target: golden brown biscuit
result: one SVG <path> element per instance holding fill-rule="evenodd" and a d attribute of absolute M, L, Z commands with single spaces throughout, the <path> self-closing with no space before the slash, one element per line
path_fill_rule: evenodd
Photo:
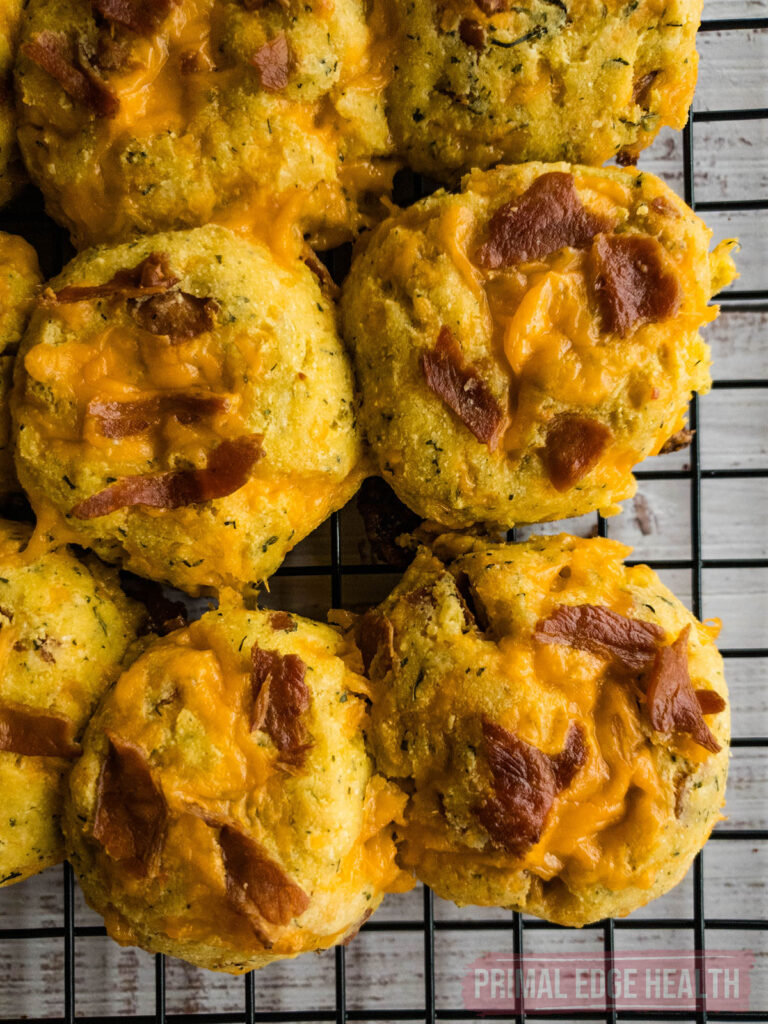
<path fill-rule="evenodd" d="M 342 302 L 344 336 L 354 355 L 362 396 L 361 421 L 381 473 L 408 507 L 423 517 L 460 529 L 482 521 L 501 527 L 573 516 L 599 508 L 606 515 L 617 512 L 616 502 L 635 493 L 632 466 L 660 449 L 683 429 L 690 393 L 709 390 L 709 350 L 697 331 L 718 313 L 706 303 L 735 273 L 726 242 L 709 254 L 710 230 L 657 177 L 633 170 L 597 169 L 559 164 L 530 164 L 470 174 L 457 195 L 440 192 L 395 214 L 362 240 L 345 283 Z"/>
<path fill-rule="evenodd" d="M 344 665 L 345 643 L 335 629 L 279 612 L 249 612 L 229 606 L 150 646 L 119 679 L 86 734 L 83 755 L 72 775 L 66 821 L 69 855 L 89 903 L 105 917 L 109 934 L 119 942 L 171 954 L 203 967 L 237 973 L 310 950 L 321 950 L 350 938 L 377 907 L 385 892 L 410 888 L 413 881 L 396 867 L 391 822 L 400 820 L 405 796 L 374 772 L 364 745 L 366 681 Z"/>
<path fill-rule="evenodd" d="M 699 624 L 647 566 L 626 567 L 622 561 L 630 550 L 614 541 L 558 536 L 490 547 L 469 538 L 442 538 L 436 545 L 444 560 L 423 548 L 391 596 L 357 624 L 359 643 L 373 683 L 373 746 L 378 770 L 390 777 L 411 779 L 412 794 L 401 833 L 400 861 L 440 895 L 461 904 L 500 905 L 573 926 L 628 913 L 671 888 L 681 879 L 720 816 L 728 763 L 729 716 L 722 660 L 714 644 L 718 624 Z"/>
<path fill-rule="evenodd" d="M 80 561 L 64 548 L 55 551 L 26 548 L 31 532 L 28 526 L 0 521 L 0 745 L 0 886 L 23 879 L 64 859 L 61 819 L 64 783 L 73 759 L 79 755 L 79 740 L 96 703 L 119 673 L 121 664 L 145 617 L 145 611 L 121 592 L 116 573 L 95 560 Z"/>
<path fill-rule="evenodd" d="M 396 142 L 414 169 L 443 181 L 454 181 L 472 168 L 487 168 L 500 162 L 567 161 L 599 166 L 612 157 L 632 163 L 663 127 L 683 128 L 696 84 L 698 60 L 695 41 L 703 0 L 530 0 L 524 4 L 503 0 L 395 0 L 399 27 L 397 70 L 389 90 L 389 116 Z"/>
<path fill-rule="evenodd" d="M 0 500 L 20 491 L 13 460 L 11 418 L 9 405 L 16 351 L 37 297 L 42 279 L 35 250 L 24 240 L 19 237 L 0 232 Z"/>
<path fill-rule="evenodd" d="M 209 227 L 149 237 L 117 247 L 92 250 L 76 258 L 53 283 L 33 316 L 18 359 L 14 407 L 19 475 L 43 529 L 93 548 L 104 559 L 154 579 L 165 580 L 189 592 L 229 586 L 244 590 L 269 577 L 287 552 L 353 494 L 359 484 L 361 447 L 356 428 L 351 367 L 336 330 L 335 311 L 310 270 L 299 259 L 282 266 L 263 245 L 242 240 L 223 227 Z"/>
<path fill-rule="evenodd" d="M 320 248 L 338 244 L 385 214 L 379 198 L 388 192 L 396 168 L 381 95 L 390 69 L 390 48 L 383 6 L 366 19 L 362 0 L 313 0 L 309 3 L 254 3 L 243 0 L 126 0 L 30 0 L 16 70 L 21 147 L 32 178 L 44 193 L 50 214 L 69 229 L 77 247 L 124 239 L 133 234 L 193 227 L 213 221 L 266 235 L 288 252 L 301 244 L 302 233 Z"/>

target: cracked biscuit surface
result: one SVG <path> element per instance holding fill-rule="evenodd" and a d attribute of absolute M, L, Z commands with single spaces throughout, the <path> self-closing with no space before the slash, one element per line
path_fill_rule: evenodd
<path fill-rule="evenodd" d="M 431 551 L 423 547 L 392 595 L 357 624 L 357 638 L 372 681 L 373 750 L 378 770 L 392 779 L 409 779 L 410 798 L 399 834 L 401 863 L 441 896 L 459 904 L 500 905 L 572 926 L 628 913 L 678 884 L 721 815 L 728 761 L 729 715 L 722 660 L 713 642 L 719 626 L 699 623 L 646 566 L 624 566 L 629 549 L 614 541 L 558 536 L 493 546 L 468 537 L 439 537 Z"/>
<path fill-rule="evenodd" d="M 389 116 L 396 142 L 414 169 L 442 181 L 454 181 L 471 169 L 532 160 L 567 161 L 598 166 L 612 158 L 633 162 L 663 127 L 684 128 L 696 82 L 698 62 L 695 41 L 703 0 L 535 0 L 522 4 L 501 0 L 396 0 L 400 36 L 394 78 L 389 90 Z"/>

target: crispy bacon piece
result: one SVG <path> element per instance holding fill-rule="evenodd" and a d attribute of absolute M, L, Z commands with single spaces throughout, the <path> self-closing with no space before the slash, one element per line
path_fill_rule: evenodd
<path fill-rule="evenodd" d="M 585 209 L 575 187 L 573 176 L 566 172 L 549 172 L 536 179 L 522 195 L 497 209 L 489 222 L 488 239 L 477 251 L 476 262 L 483 268 L 496 269 L 543 258 L 564 247 L 587 248 L 597 234 L 610 230 L 612 226 L 607 218 L 591 213 Z"/>
<path fill-rule="evenodd" d="M 723 697 L 714 690 L 704 689 L 695 689 L 695 695 L 700 707 L 702 714 L 716 714 L 724 711 L 727 705 Z"/>
<path fill-rule="evenodd" d="M 637 79 L 633 86 L 633 101 L 641 106 L 647 106 L 647 102 L 650 90 L 655 80 L 661 71 L 657 69 L 646 74 Z"/>
<path fill-rule="evenodd" d="M 355 629 L 355 640 L 361 653 L 365 674 L 369 673 L 372 664 L 377 655 L 381 654 L 379 669 L 379 675 L 384 675 L 393 667 L 395 658 L 394 641 L 394 629 L 392 621 L 386 616 L 372 609 L 356 621 Z"/>
<path fill-rule="evenodd" d="M 421 366 L 429 388 L 446 404 L 480 442 L 487 444 L 491 450 L 495 448 L 504 419 L 503 410 L 487 385 L 473 366 L 465 361 L 461 349 L 449 328 L 444 325 L 439 332 L 435 348 L 421 354 Z"/>
<path fill-rule="evenodd" d="M 482 632 L 488 632 L 490 628 L 490 620 L 487 610 L 471 580 L 468 574 L 463 570 L 454 575 L 454 581 L 464 609 L 465 617 L 470 625 L 475 623 Z"/>
<path fill-rule="evenodd" d="M 357 507 L 363 520 L 366 537 L 376 560 L 395 566 L 404 568 L 412 560 L 412 552 L 398 545 L 396 541 L 400 535 L 410 533 L 420 522 L 420 518 L 399 500 L 389 486 L 380 477 L 369 477 L 363 483 L 357 497 Z"/>
<path fill-rule="evenodd" d="M 145 754 L 139 748 L 107 731 L 108 751 L 98 779 L 95 813 L 92 834 L 112 859 L 129 862 L 138 873 L 145 876 L 155 872 L 164 840 L 168 814 L 167 805 L 162 791 L 155 782 Z"/>
<path fill-rule="evenodd" d="M 562 753 L 551 757 L 495 723 L 484 718 L 482 725 L 486 754 L 493 781 L 494 794 L 474 808 L 474 812 L 496 846 L 515 856 L 521 856 L 540 839 L 547 817 L 557 794 L 567 787 L 586 760 L 587 752 L 583 727 L 571 722 Z"/>
<path fill-rule="evenodd" d="M 258 938 L 268 947 L 271 943 L 270 937 L 275 926 L 284 926 L 306 911 L 310 904 L 310 898 L 255 841 L 234 826 L 226 825 L 220 829 L 219 840 L 226 876 L 227 895 L 234 906 L 248 918 Z"/>
<path fill-rule="evenodd" d="M 507 9 L 509 0 L 474 0 L 482 12 L 489 16 Z"/>
<path fill-rule="evenodd" d="M 0 750 L 27 756 L 46 756 L 73 759 L 79 756 L 81 750 L 80 746 L 75 740 L 75 725 L 71 720 L 63 716 L 23 706 L 13 706 L 0 704 Z"/>
<path fill-rule="evenodd" d="M 140 35 L 148 37 L 153 35 L 174 7 L 179 6 L 180 0 L 91 0 L 91 4 L 95 11 L 108 21 L 126 27 Z"/>
<path fill-rule="evenodd" d="M 209 454 L 206 468 L 187 470 L 177 470 L 154 475 L 127 477 L 78 503 L 72 510 L 72 515 L 81 519 L 97 518 L 123 508 L 141 505 L 155 508 L 172 509 L 224 497 L 236 491 L 248 481 L 251 469 L 263 453 L 260 434 L 223 442 Z"/>
<path fill-rule="evenodd" d="M 459 24 L 459 37 L 463 43 L 481 53 L 485 49 L 486 41 L 486 34 L 484 26 L 475 19 L 463 18 Z"/>
<path fill-rule="evenodd" d="M 288 84 L 291 65 L 291 55 L 287 38 L 284 33 L 280 33 L 271 40 L 260 47 L 252 57 L 251 62 L 257 70 L 262 89 L 272 92 L 282 91 Z"/>
<path fill-rule="evenodd" d="M 170 271 L 168 254 L 153 252 L 133 268 L 122 269 L 116 272 L 110 280 L 100 285 L 66 286 L 58 292 L 50 294 L 43 299 L 45 304 L 72 303 L 103 297 L 110 297 L 116 295 L 127 298 L 142 298 L 167 291 L 179 282 L 179 278 Z"/>
<path fill-rule="evenodd" d="M 606 330 L 624 337 L 641 325 L 668 320 L 677 314 L 682 300 L 682 289 L 676 273 L 665 266 L 664 251 L 657 239 L 648 235 L 602 235 L 597 238 L 591 252 L 592 284 Z"/>
<path fill-rule="evenodd" d="M 197 297 L 182 290 L 157 294 L 131 303 L 129 308 L 132 316 L 141 327 L 155 335 L 168 337 L 175 341 L 190 340 L 210 330 L 215 326 L 218 304 L 214 299 L 207 297 Z"/>
<path fill-rule="evenodd" d="M 567 413 L 556 416 L 549 425 L 542 457 L 549 478 L 556 491 L 565 491 L 573 486 L 595 467 L 612 437 L 610 429 L 604 424 L 592 418 Z"/>
<path fill-rule="evenodd" d="M 98 116 L 114 117 L 119 109 L 119 101 L 107 84 L 97 73 L 81 45 L 77 44 L 64 33 L 46 30 L 39 33 L 30 41 L 21 46 L 21 52 L 57 81 L 71 98 Z"/>
<path fill-rule="evenodd" d="M 160 423 L 164 417 L 173 416 L 182 424 L 192 424 L 204 418 L 226 410 L 229 404 L 226 398 L 214 395 L 200 395 L 192 393 L 170 393 L 139 400 L 122 402 L 91 400 L 87 408 L 88 414 L 98 421 L 100 431 L 105 437 L 119 439 L 139 434 Z"/>
<path fill-rule="evenodd" d="M 695 430 L 684 429 L 670 437 L 660 449 L 659 454 L 670 454 L 688 447 L 691 443 L 695 434 Z"/>
<path fill-rule="evenodd" d="M 294 632 L 298 629 L 297 623 L 289 613 L 282 611 L 274 611 L 269 614 L 269 623 L 272 629 L 277 631 Z"/>
<path fill-rule="evenodd" d="M 677 639 L 669 646 L 662 647 L 657 651 L 649 679 L 646 697 L 649 716 L 654 729 L 662 733 L 688 733 L 696 743 L 713 753 L 719 752 L 721 747 L 704 720 L 702 708 L 691 682 L 688 665 L 688 645 L 691 626 L 687 625 L 681 632 Z"/>
<path fill-rule="evenodd" d="M 534 640 L 540 643 L 564 645 L 591 652 L 607 659 L 616 661 L 625 668 L 632 671 L 640 671 L 652 662 L 665 635 L 663 629 L 653 623 L 624 616 L 602 606 L 585 604 L 581 605 L 559 605 L 547 619 L 538 621 L 533 634 Z"/>
<path fill-rule="evenodd" d="M 300 717 L 310 706 L 310 692 L 305 681 L 306 663 L 296 654 L 281 655 L 278 651 L 261 649 L 254 644 L 251 654 L 251 676 L 253 703 L 251 717 L 251 730 L 263 730 L 270 736 L 280 753 L 280 762 L 299 767 L 303 762 L 307 751 L 311 745 L 307 740 L 306 729 Z"/>

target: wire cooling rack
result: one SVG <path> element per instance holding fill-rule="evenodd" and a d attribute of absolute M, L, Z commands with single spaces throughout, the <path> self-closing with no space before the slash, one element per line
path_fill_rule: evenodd
<path fill-rule="evenodd" d="M 747 948 L 768 933 L 765 891 L 760 884 L 738 894 L 739 877 L 718 902 L 717 911 L 745 908 L 758 916 L 710 916 L 705 891 L 704 860 L 711 846 L 692 867 L 692 885 L 674 899 L 672 916 L 658 916 L 659 900 L 645 913 L 621 920 L 607 920 L 577 933 L 517 914 L 450 911 L 425 888 L 368 921 L 357 943 L 374 940 L 366 977 L 375 984 L 376 944 L 390 935 L 403 950 L 385 996 L 367 1009 L 364 997 L 348 998 L 348 957 L 355 954 L 340 947 L 322 957 L 326 981 L 325 998 L 307 992 L 306 957 L 283 966 L 278 998 L 266 999 L 269 968 L 232 982 L 219 1010 L 215 1000 L 179 1001 L 170 981 L 174 963 L 156 955 L 152 971 L 131 975 L 128 983 L 143 990 L 130 1013 L 120 1001 L 116 1012 L 97 1013 L 76 968 L 78 943 L 109 943 L 102 925 L 84 923 L 71 868 L 60 869 L 63 894 L 41 926 L 20 927 L 18 908 L 24 906 L 23 886 L 0 891 L 0 1013 L 2 1022 L 27 1020 L 116 1024 L 123 1021 L 187 1024 L 254 1024 L 258 1021 L 464 1021 L 484 1016 L 462 1005 L 456 985 L 444 984 L 452 968 L 442 963 L 442 939 L 463 951 L 465 964 L 490 948 L 522 956 L 544 935 L 555 935 L 561 950 L 582 948 L 585 936 L 610 968 L 624 932 L 646 933 L 665 949 L 665 934 L 681 948 L 703 952 L 717 947 L 725 933 Z M 700 401 L 695 396 L 690 407 L 690 425 L 696 432 L 690 451 L 672 459 L 673 468 L 642 468 L 636 474 L 642 488 L 649 483 L 689 488 L 690 529 L 684 540 L 685 557 L 641 559 L 663 574 L 671 573 L 697 617 L 704 617 L 705 580 L 713 573 L 751 573 L 768 568 L 768 558 L 705 558 L 702 539 L 709 481 L 733 488 L 735 521 L 764 517 L 765 505 L 739 510 L 747 481 L 768 480 L 768 466 L 749 459 L 734 467 L 704 468 L 702 461 Z M 376 564 L 355 546 L 361 530 L 347 509 L 301 546 L 277 573 L 269 601 L 294 609 L 320 587 L 318 606 L 353 607 L 378 600 L 394 581 L 391 567 Z M 731 175 L 768 178 L 768 106 L 694 111 L 680 143 L 668 143 L 681 166 L 684 199 L 706 218 L 750 214 L 750 221 L 768 208 L 768 198 L 734 198 L 728 183 L 720 190 L 727 198 L 696 201 L 697 131 L 717 123 L 736 128 L 739 139 L 727 161 Z M 528 1010 L 521 995 L 513 1011 L 495 1017 L 521 1024 L 528 1020 L 657 1021 L 768 1021 L 768 992 L 764 989 L 748 1011 L 709 1010 L 705 992 L 690 1009 L 626 1010 L 607 995 L 603 1010 Z M 46 275 L 54 274 L 71 253 L 65 237 L 44 215 L 38 198 L 29 193 L 0 216 L 0 228 L 22 234 L 37 246 Z M 767 43 L 768 17 L 749 16 L 768 12 L 767 0 L 707 0 L 706 10 L 745 16 L 709 18 L 700 31 L 731 36 L 730 59 L 740 64 L 741 39 Z M 721 297 L 723 320 L 740 315 L 738 331 L 753 333 L 768 325 L 768 289 L 737 286 Z M 716 827 L 712 843 L 737 846 L 759 856 L 768 852 L 768 830 L 758 814 L 738 827 Z M 762 406 L 768 378 L 741 375 L 715 381 L 715 391 L 732 397 L 738 408 L 749 394 Z M 768 656 L 767 647 L 738 645 L 722 649 L 727 665 L 746 665 L 754 687 Z M 403 174 L 397 182 L 400 203 L 430 192 L 429 182 Z M 622 535 L 621 520 L 592 519 L 586 528 L 582 519 L 574 532 Z M 749 750 L 762 759 L 768 735 L 735 735 L 733 750 Z M 408 975 L 419 976 L 424 998 L 401 1001 Z M 335 276 L 342 277 L 349 260 L 349 251 L 336 251 L 328 260 Z M 56 993 L 40 1016 L 36 989 L 52 985 L 57 977 Z M 200 994 L 213 984 L 216 976 L 198 971 L 193 985 Z M 766 92 L 766 80 L 752 82 L 751 96 Z M 104 974 L 105 988 L 119 987 L 119 978 Z M 740 863 L 737 854 L 717 859 L 722 871 L 727 862 Z M 27 965 L 22 982 L 13 974 L 22 960 Z M 701 82 L 718 91 L 703 66 Z M 725 404 L 720 415 L 739 416 Z"/>

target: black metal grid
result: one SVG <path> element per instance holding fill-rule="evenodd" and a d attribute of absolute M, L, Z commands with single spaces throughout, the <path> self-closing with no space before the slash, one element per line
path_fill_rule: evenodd
<path fill-rule="evenodd" d="M 240 1011 L 173 1014 L 166 1012 L 165 957 L 155 956 L 155 1013 L 130 1016 L 81 1016 L 76 1013 L 75 944 L 79 938 L 107 935 L 103 927 L 75 924 L 75 883 L 70 865 L 63 865 L 64 913 L 60 927 L 0 928 L 0 942 L 35 939 L 62 939 L 64 951 L 64 997 L 61 1017 L 31 1018 L 59 1024 L 123 1024 L 255 1024 L 259 1022 L 327 1021 L 340 1023 L 371 1020 L 437 1022 L 481 1019 L 488 1015 L 456 1006 L 438 1006 L 435 978 L 435 934 L 442 931 L 497 931 L 516 955 L 523 955 L 528 932 L 560 930 L 560 926 L 514 913 L 502 920 L 435 920 L 433 894 L 424 886 L 422 919 L 370 921 L 363 927 L 366 932 L 423 933 L 424 1008 L 352 1010 L 346 1006 L 345 948 L 335 948 L 335 1005 L 333 1009 L 265 1011 L 258 1010 L 258 971 L 243 978 L 243 1005 Z M 643 560 L 656 570 L 685 570 L 691 573 L 693 613 L 702 617 L 703 570 L 767 569 L 768 559 L 708 559 L 702 555 L 702 480 L 768 479 L 768 467 L 737 469 L 705 469 L 701 466 L 698 395 L 692 398 L 688 423 L 696 432 L 690 451 L 690 467 L 676 470 L 639 470 L 637 480 L 686 480 L 690 487 L 690 558 L 683 559 Z M 698 854 L 693 867 L 693 903 L 687 917 L 605 920 L 584 929 L 601 933 L 606 967 L 613 965 L 616 930 L 689 930 L 692 950 L 705 952 L 709 935 L 722 931 L 768 932 L 767 918 L 714 918 L 705 916 L 703 854 Z M 706 991 L 692 1010 L 618 1010 L 608 997 L 604 1011 L 528 1011 L 521 996 L 514 1014 L 493 1015 L 495 1019 L 521 1024 L 533 1020 L 599 1021 L 614 1024 L 620 1021 L 683 1021 L 698 1024 L 719 1021 L 768 1022 L 768 1007 L 747 1012 L 716 1012 L 708 1009 Z M 52 276 L 72 253 L 65 235 L 42 212 L 38 198 L 25 196 L 0 217 L 0 228 L 24 235 L 37 244 L 45 273 Z M 695 202 L 693 125 L 705 122 L 743 122 L 768 119 L 768 108 L 695 111 L 683 133 L 684 198 L 699 213 L 768 210 L 768 199 Z M 344 577 L 393 573 L 389 565 L 346 563 L 342 560 L 341 516 L 337 513 L 331 517 L 329 561 L 324 564 L 283 566 L 275 575 L 283 577 L 320 576 L 330 579 L 332 607 L 344 607 Z M 722 314 L 768 312 L 768 289 L 748 290 L 736 288 L 720 296 Z M 767 30 L 768 18 L 741 17 L 703 21 L 700 32 Z M 768 829 L 717 828 L 710 841 L 768 843 Z M 768 389 L 768 378 L 741 378 L 715 381 L 715 390 Z M 430 184 L 410 174 L 400 184 L 400 201 L 416 199 L 432 190 Z M 725 659 L 753 659 L 768 657 L 768 647 L 720 649 Z M 732 748 L 767 748 L 768 735 L 734 737 Z M 348 265 L 349 251 L 330 253 L 330 265 L 335 277 L 342 277 Z M 608 536 L 608 523 L 597 515 L 597 533 Z M 2 1024 L 15 1024 L 31 1017 L 2 1018 Z"/>

